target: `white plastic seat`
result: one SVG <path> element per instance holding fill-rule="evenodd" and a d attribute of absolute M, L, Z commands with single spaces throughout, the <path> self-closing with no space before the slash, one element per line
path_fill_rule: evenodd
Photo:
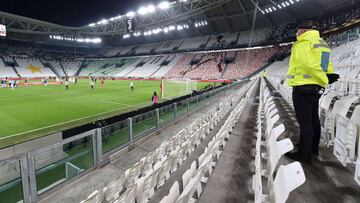
<path fill-rule="evenodd" d="M 271 130 L 273 129 L 274 125 L 279 119 L 280 118 L 278 114 L 274 115 L 274 117 L 270 118 L 266 121 L 266 131 L 267 135 L 270 135 Z"/>
<path fill-rule="evenodd" d="M 180 194 L 179 184 L 176 180 L 170 189 L 169 192 L 169 194 L 163 198 L 160 202 L 161 203 L 175 203 L 178 198 L 179 198 Z"/>
<path fill-rule="evenodd" d="M 174 158 L 173 157 L 169 157 L 169 158 L 165 160 L 162 164 L 161 168 L 162 168 L 160 173 L 159 174 L 157 184 L 158 187 L 162 186 L 165 182 L 170 176 L 171 165 Z"/>
<path fill-rule="evenodd" d="M 115 203 L 135 203 L 135 198 L 137 186 L 135 183 L 131 188 L 129 188 L 123 193 L 119 199 L 114 202 Z"/>
<path fill-rule="evenodd" d="M 278 137 L 285 131 L 285 127 L 284 124 L 281 124 L 276 127 L 272 129 L 269 135 L 266 140 L 266 143 L 267 151 L 269 151 L 269 143 L 277 140 Z"/>
<path fill-rule="evenodd" d="M 86 200 L 81 201 L 80 203 L 101 203 L 101 195 L 99 191 L 97 190 L 96 190 L 88 196 Z"/>
<path fill-rule="evenodd" d="M 356 182 L 360 185 L 360 157 L 359 157 L 356 163 L 355 173 L 354 178 Z"/>
<path fill-rule="evenodd" d="M 294 162 L 284 166 L 280 166 L 273 183 L 270 189 L 270 196 L 271 202 L 278 203 L 285 203 L 287 199 L 289 196 L 290 192 L 294 190 L 305 182 L 306 178 L 303 170 L 299 162 Z"/>
<path fill-rule="evenodd" d="M 154 194 L 154 189 L 156 184 L 155 181 L 156 180 L 154 174 L 154 173 L 151 169 L 145 176 L 140 178 L 136 183 L 137 185 L 136 194 L 136 198 L 138 203 L 147 202 L 150 197 Z"/>
<path fill-rule="evenodd" d="M 185 187 L 188 183 L 194 174 L 196 170 L 196 161 L 193 161 L 190 168 L 182 175 L 182 179 L 183 187 L 184 189 Z"/>
<path fill-rule="evenodd" d="M 269 171 L 269 177 L 272 177 L 274 171 L 276 167 L 281 156 L 290 151 L 294 148 L 294 147 L 290 139 L 288 138 L 287 138 L 280 141 L 272 140 L 269 144 L 269 153 L 268 164 L 269 168 L 268 173 Z"/>
<path fill-rule="evenodd" d="M 104 199 L 105 197 L 106 202 L 110 202 L 114 201 L 114 200 L 119 198 L 120 194 L 122 191 L 124 187 L 123 186 L 123 177 L 120 178 L 112 182 L 103 189 Z"/>
<path fill-rule="evenodd" d="M 193 177 L 188 183 L 177 200 L 176 202 L 179 203 L 192 203 L 196 202 L 196 199 L 193 198 L 194 193 L 197 192 L 197 189 L 200 183 L 198 179 L 195 177 Z"/>

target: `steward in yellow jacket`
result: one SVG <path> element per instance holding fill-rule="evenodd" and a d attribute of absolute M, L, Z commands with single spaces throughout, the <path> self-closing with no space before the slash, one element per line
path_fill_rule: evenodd
<path fill-rule="evenodd" d="M 311 29 L 303 33 L 297 37 L 297 41 L 292 47 L 290 62 L 287 77 L 289 86 L 298 86 L 310 84 L 320 85 L 321 87 L 325 87 L 329 83 L 327 75 L 333 73 L 334 69 L 333 65 L 330 61 L 330 56 L 331 50 L 327 43 L 320 37 L 319 31 Z"/>
<path fill-rule="evenodd" d="M 330 60 L 331 49 L 328 45 L 320 36 L 320 34 L 313 22 L 307 22 L 298 26 L 297 33 L 296 32 L 297 40 L 294 44 L 293 43 L 287 77 L 287 82 L 289 86 L 293 87 L 292 95 L 294 108 L 300 128 L 300 137 L 297 151 L 288 153 L 285 155 L 293 160 L 311 162 L 311 155 L 318 155 L 319 149 L 320 134 L 321 130 L 318 110 L 319 108 L 319 100 L 327 84 L 331 83 L 337 80 L 338 75 L 332 74 L 334 71 L 334 67 Z"/>

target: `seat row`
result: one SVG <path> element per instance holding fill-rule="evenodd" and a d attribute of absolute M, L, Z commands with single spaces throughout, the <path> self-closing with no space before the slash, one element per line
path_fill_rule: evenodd
<path fill-rule="evenodd" d="M 305 182 L 306 179 L 302 168 L 299 162 L 294 162 L 287 165 L 282 165 L 278 167 L 277 172 L 276 170 L 279 160 L 285 153 L 289 152 L 294 148 L 293 144 L 289 138 L 278 141 L 278 139 L 285 131 L 285 127 L 283 123 L 276 125 L 280 117 L 274 101 L 274 97 L 271 96 L 270 92 L 263 79 L 261 79 L 261 83 L 259 105 L 257 116 L 257 126 L 258 130 L 256 138 L 255 173 L 253 176 L 253 188 L 255 196 L 255 203 L 268 202 L 282 203 L 286 201 L 290 192 L 294 190 Z M 263 194 L 263 188 L 262 177 L 266 177 L 269 194 Z M 266 165 L 262 165 L 263 160 L 266 160 Z"/>
<path fill-rule="evenodd" d="M 86 200 L 81 203 L 119 202 L 124 202 L 128 203 L 133 202 L 147 202 L 155 193 L 170 177 L 190 154 L 195 150 L 210 132 L 226 114 L 230 111 L 233 98 L 230 97 L 218 105 L 218 109 L 214 112 L 210 112 L 202 116 L 177 134 L 168 141 L 163 141 L 161 145 L 154 151 L 150 152 L 132 167 L 125 171 L 124 175 L 109 183 L 106 187 L 101 190 L 97 190 L 90 194 Z"/>
<path fill-rule="evenodd" d="M 360 83 L 358 79 L 353 79 L 349 77 L 348 78 L 344 77 L 335 83 L 327 87 L 325 93 L 320 99 L 319 109 L 321 125 L 321 140 L 328 148 L 332 147 L 333 153 L 340 163 L 344 166 L 350 165 L 355 166 L 354 177 L 355 181 L 360 185 L 360 106 Z M 290 104 L 292 104 L 291 93 L 291 89 L 284 84 L 280 84 L 280 81 L 277 77 L 267 77 L 270 82 Z M 358 70 L 356 68 L 344 67 L 340 69 L 346 69 L 341 72 L 345 75 L 356 75 Z"/>
<path fill-rule="evenodd" d="M 237 121 L 238 121 L 245 104 L 245 99 L 242 100 L 231 112 L 229 116 L 218 132 L 211 140 L 203 152 L 198 158 L 198 160 L 193 162 L 188 170 L 183 173 L 182 178 L 182 187 L 183 189 L 180 193 L 180 187 L 179 182 L 176 181 L 170 189 L 168 194 L 159 203 L 183 203 L 194 202 L 198 201 L 221 155 L 227 143 L 235 125 Z"/>

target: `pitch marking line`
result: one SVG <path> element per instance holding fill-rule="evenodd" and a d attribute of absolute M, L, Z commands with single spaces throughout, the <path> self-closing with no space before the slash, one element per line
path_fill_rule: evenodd
<path fill-rule="evenodd" d="M 24 134 L 38 131 L 44 129 L 61 125 L 68 123 L 69 123 L 81 120 L 88 118 L 94 117 L 105 114 L 118 111 L 123 109 L 127 109 L 129 107 L 133 106 L 137 106 L 141 107 L 142 104 L 148 103 L 149 102 L 145 102 L 141 103 L 133 105 L 129 105 L 126 107 L 120 108 L 113 110 L 103 112 L 79 118 L 63 122 L 62 122 L 55 124 L 44 127 L 39 128 L 23 132 L 18 133 L 4 137 L 0 138 L 0 141 L 5 139 L 21 135 L 22 134 Z"/>
<path fill-rule="evenodd" d="M 134 106 L 132 105 L 126 104 L 118 102 L 116 102 L 105 100 L 98 100 L 105 103 L 115 104 L 119 104 L 125 106 Z"/>

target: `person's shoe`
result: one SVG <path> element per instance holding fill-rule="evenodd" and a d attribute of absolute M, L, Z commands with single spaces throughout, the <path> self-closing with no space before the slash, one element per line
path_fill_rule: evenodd
<path fill-rule="evenodd" d="M 307 163 L 311 163 L 311 158 L 309 157 L 305 157 L 300 155 L 299 152 L 289 152 L 285 154 L 285 156 L 296 161 L 298 161 Z"/>

